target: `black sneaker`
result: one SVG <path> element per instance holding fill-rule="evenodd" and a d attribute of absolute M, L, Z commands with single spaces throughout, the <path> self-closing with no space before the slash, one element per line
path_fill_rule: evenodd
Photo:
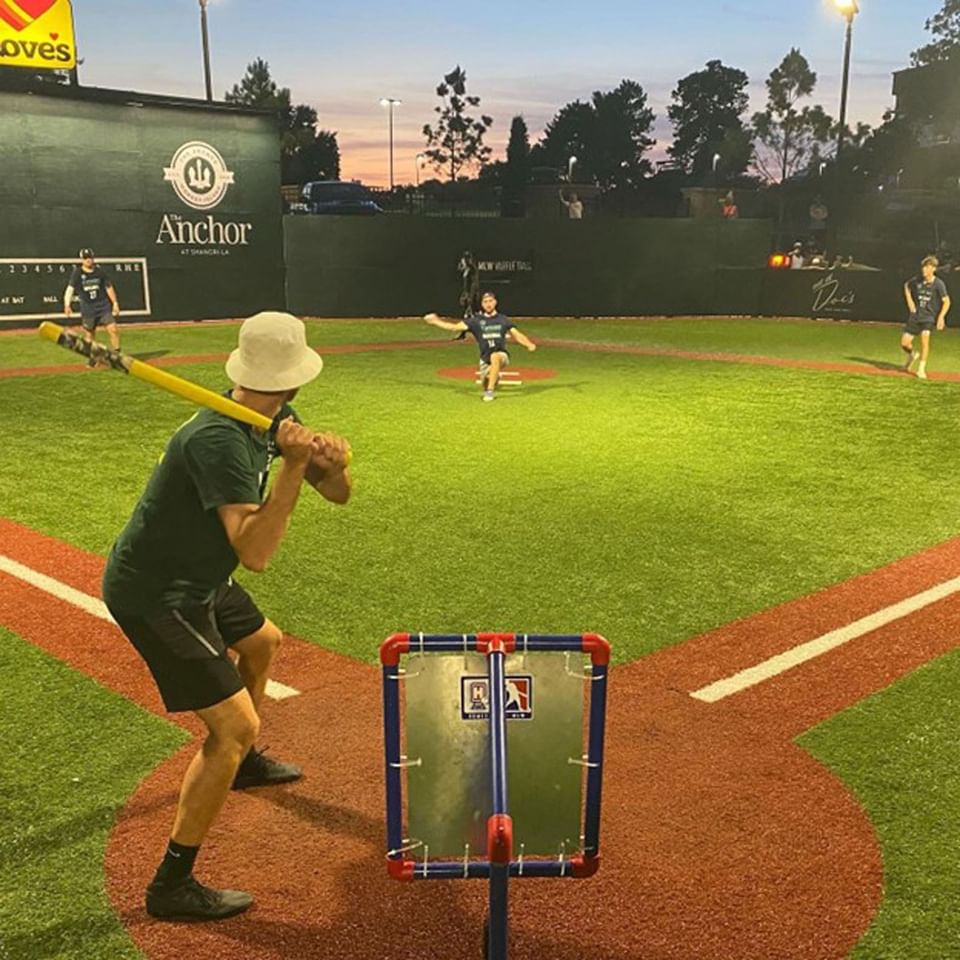
<path fill-rule="evenodd" d="M 303 775 L 302 769 L 293 764 L 277 761 L 267 755 L 265 751 L 252 748 L 240 765 L 231 788 L 237 790 L 250 787 L 282 784 L 299 780 Z"/>
<path fill-rule="evenodd" d="M 230 890 L 218 890 L 202 885 L 192 875 L 183 882 L 172 886 L 154 881 L 147 887 L 145 901 L 147 913 L 153 918 L 165 920 L 218 920 L 234 916 L 247 910 L 253 902 L 253 897 L 246 892 Z"/>

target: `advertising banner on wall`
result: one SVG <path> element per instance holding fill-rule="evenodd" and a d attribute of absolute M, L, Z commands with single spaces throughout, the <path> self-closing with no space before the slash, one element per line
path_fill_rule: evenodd
<path fill-rule="evenodd" d="M 178 145 L 168 166 L 163 167 L 163 180 L 170 184 L 176 197 L 187 210 L 179 206 L 175 212 L 163 213 L 158 226 L 155 244 L 159 246 L 173 246 L 184 256 L 229 256 L 235 249 L 249 246 L 255 226 L 250 220 L 223 219 L 212 213 L 225 198 L 230 187 L 236 183 L 236 176 L 215 146 L 203 141 L 196 140 Z"/>
<path fill-rule="evenodd" d="M 35 70 L 56 69 L 73 69 L 77 63 L 71 0 L 0 0 L 0 66 L 19 67 Z"/>
<path fill-rule="evenodd" d="M 0 218 L 0 325 L 55 317 L 62 308 L 64 273 L 73 268 L 80 248 L 91 247 L 115 278 L 124 318 L 197 319 L 240 316 L 284 305 L 278 139 L 273 116 L 228 107 L 131 93 L 65 88 L 23 94 L 0 92 L 0 169 L 4 171 L 3 214 Z"/>
<path fill-rule="evenodd" d="M 838 269 L 765 270 L 763 274 L 762 312 L 769 315 L 800 316 L 846 320 L 903 321 L 906 308 L 902 290 L 903 278 L 887 271 Z"/>
<path fill-rule="evenodd" d="M 479 271 L 481 287 L 494 287 L 515 286 L 519 284 L 532 284 L 534 277 L 534 255 L 532 250 L 526 250 L 521 257 L 506 256 L 500 251 L 480 250 L 477 257 L 477 264 Z"/>

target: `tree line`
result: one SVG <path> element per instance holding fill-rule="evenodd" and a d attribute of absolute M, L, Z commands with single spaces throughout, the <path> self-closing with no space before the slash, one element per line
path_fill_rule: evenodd
<path fill-rule="evenodd" d="M 673 167 L 697 183 L 730 183 L 749 174 L 769 183 L 781 183 L 800 173 L 820 171 L 832 162 L 841 130 L 832 116 L 812 100 L 818 77 L 801 51 L 793 47 L 767 78 L 765 108 L 747 117 L 749 77 L 746 72 L 714 60 L 679 80 L 666 112 L 674 133 L 667 151 Z M 489 164 L 484 138 L 492 123 L 491 117 L 472 117 L 468 108 L 479 108 L 480 98 L 466 94 L 466 72 L 458 65 L 438 86 L 437 126 L 425 125 L 426 153 L 436 170 L 454 180 L 461 172 L 480 166 L 480 173 L 510 189 L 526 183 L 535 167 L 551 168 L 608 190 L 630 190 L 653 171 L 646 155 L 655 142 L 651 135 L 656 118 L 641 84 L 625 78 L 613 91 L 594 91 L 589 100 L 576 100 L 561 107 L 533 146 L 523 116 L 513 117 L 505 161 Z M 907 121 L 888 110 L 877 129 L 861 122 L 843 131 L 847 146 L 841 173 L 855 171 L 861 180 L 881 179 L 897 172 L 914 143 Z M 933 40 L 910 55 L 914 67 L 960 60 L 960 0 L 943 0 L 943 9 L 924 23 Z"/>
<path fill-rule="evenodd" d="M 467 92 L 467 72 L 459 65 L 443 77 L 437 89 L 436 121 L 424 125 L 425 156 L 438 175 L 452 182 L 474 172 L 507 185 L 521 185 L 536 167 L 569 171 L 572 157 L 576 179 L 609 190 L 634 188 L 653 171 L 647 154 L 656 142 L 652 134 L 656 116 L 640 83 L 626 78 L 610 91 L 595 91 L 588 100 L 576 100 L 558 109 L 538 143 L 532 145 L 524 117 L 513 117 L 506 161 L 490 163 L 491 149 L 484 140 L 494 120 L 480 111 L 480 98 Z M 748 118 L 748 74 L 714 60 L 679 81 L 667 111 L 675 136 L 667 152 L 677 166 L 695 179 L 734 180 L 753 167 L 767 180 L 784 180 L 824 155 L 837 127 L 821 106 L 803 104 L 814 92 L 817 76 L 799 50 L 793 49 L 767 80 L 768 101 L 765 109 Z M 304 104 L 293 105 L 289 88 L 277 87 L 266 62 L 258 58 L 248 66 L 245 76 L 224 96 L 227 102 L 272 111 L 278 119 L 284 183 L 301 183 L 314 179 L 338 179 L 340 155 L 336 132 L 319 129 L 317 111 Z M 866 128 L 849 133 L 854 144 L 866 139 Z"/>
<path fill-rule="evenodd" d="M 482 112 L 480 97 L 467 91 L 467 71 L 459 64 L 438 83 L 434 122 L 423 125 L 424 155 L 438 177 L 451 182 L 476 174 L 518 194 L 538 168 L 556 171 L 609 192 L 633 190 L 654 171 L 648 155 L 656 141 L 652 135 L 656 116 L 639 81 L 624 79 L 613 90 L 600 90 L 562 106 L 548 123 L 539 141 L 532 144 L 525 118 L 513 116 L 505 160 L 493 162 L 486 137 L 495 121 Z M 731 184 L 746 177 L 779 184 L 797 175 L 819 171 L 832 164 L 840 131 L 838 123 L 814 98 L 818 76 L 800 50 L 793 47 L 767 77 L 765 108 L 749 115 L 748 74 L 715 58 L 678 81 L 666 113 L 674 132 L 664 166 L 683 173 L 692 183 Z M 227 94 L 227 101 L 276 111 L 280 130 L 284 183 L 339 178 L 340 155 L 335 132 L 319 129 L 316 111 L 305 105 L 291 106 L 290 90 L 276 87 L 262 59 L 249 65 L 246 76 Z M 876 128 L 860 123 L 845 129 L 844 171 L 872 181 L 896 173 L 914 143 L 908 125 L 890 111 Z M 960 52 L 960 0 L 943 0 L 943 9 L 924 23 L 933 40 L 910 55 L 915 67 L 948 61 Z"/>
<path fill-rule="evenodd" d="M 492 152 L 484 139 L 495 121 L 480 111 L 480 98 L 467 92 L 467 72 L 458 64 L 435 89 L 439 100 L 434 123 L 424 125 L 425 155 L 438 175 L 452 182 L 474 173 L 518 191 L 536 168 L 555 169 L 608 191 L 635 189 L 653 170 L 647 155 L 657 141 L 651 136 L 656 118 L 641 83 L 625 78 L 613 90 L 593 92 L 589 99 L 564 104 L 553 116 L 539 141 L 533 145 L 523 116 L 513 117 L 505 161 L 490 162 Z M 697 183 L 732 183 L 748 174 L 774 184 L 831 163 L 840 128 L 833 117 L 812 100 L 818 78 L 799 49 L 791 49 L 766 80 L 767 99 L 764 109 L 748 116 L 748 75 L 715 59 L 679 80 L 666 110 L 674 135 L 667 151 L 671 166 Z M 319 179 L 339 179 L 341 158 L 336 132 L 320 128 L 316 109 L 292 102 L 290 89 L 277 86 L 264 59 L 255 59 L 225 97 L 226 102 L 275 112 L 280 142 L 283 183 L 296 184 Z M 914 141 L 906 122 L 889 111 L 876 129 L 862 123 L 845 131 L 844 167 L 867 179 L 895 174 Z M 911 54 L 915 67 L 960 60 L 960 0 L 943 0 L 943 8 L 924 23 L 932 41 Z M 0 67 L 0 89 L 23 89 L 37 83 L 67 82 L 68 75 L 56 71 L 34 72 Z"/>
<path fill-rule="evenodd" d="M 716 59 L 678 81 L 666 112 L 674 134 L 661 167 L 682 172 L 694 183 L 729 184 L 749 175 L 774 184 L 832 162 L 840 126 L 820 104 L 812 102 L 818 76 L 800 50 L 792 48 L 766 80 L 767 99 L 764 109 L 748 116 L 748 74 Z M 446 134 L 441 141 L 435 129 L 426 125 L 427 153 L 437 172 L 449 178 L 480 166 L 480 175 L 506 185 L 526 183 L 537 168 L 552 169 L 579 182 L 595 184 L 605 191 L 633 189 L 654 171 L 647 154 L 656 142 L 652 135 L 656 116 L 640 83 L 626 78 L 611 91 L 595 91 L 589 100 L 576 100 L 561 107 L 547 125 L 540 141 L 531 145 L 528 127 L 522 115 L 512 120 L 505 162 L 486 163 L 489 151 L 482 142 L 490 123 L 478 122 L 468 113 L 447 104 L 437 108 Z M 906 145 L 902 124 L 890 113 L 876 130 L 863 123 L 846 129 L 845 167 L 855 166 L 865 175 L 884 173 L 900 156 L 892 147 Z M 465 72 L 458 66 L 455 71 L 465 92 Z M 479 98 L 462 95 L 459 102 L 479 104 Z"/>

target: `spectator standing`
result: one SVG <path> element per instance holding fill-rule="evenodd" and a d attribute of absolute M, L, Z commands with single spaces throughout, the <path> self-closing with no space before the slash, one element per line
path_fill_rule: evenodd
<path fill-rule="evenodd" d="M 568 218 L 572 220 L 582 220 L 584 211 L 583 203 L 575 192 L 571 192 L 568 197 L 564 195 L 562 188 L 559 194 L 561 202 L 566 208 Z"/>

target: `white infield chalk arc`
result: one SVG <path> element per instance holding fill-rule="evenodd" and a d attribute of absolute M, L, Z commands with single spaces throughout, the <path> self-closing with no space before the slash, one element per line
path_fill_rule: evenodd
<path fill-rule="evenodd" d="M 90 615 L 115 625 L 107 607 L 101 599 L 91 596 L 5 556 L 0 555 L 0 572 L 6 573 L 80 609 Z M 268 679 L 265 693 L 273 700 L 283 700 L 299 695 L 300 691 L 281 683 Z"/>

